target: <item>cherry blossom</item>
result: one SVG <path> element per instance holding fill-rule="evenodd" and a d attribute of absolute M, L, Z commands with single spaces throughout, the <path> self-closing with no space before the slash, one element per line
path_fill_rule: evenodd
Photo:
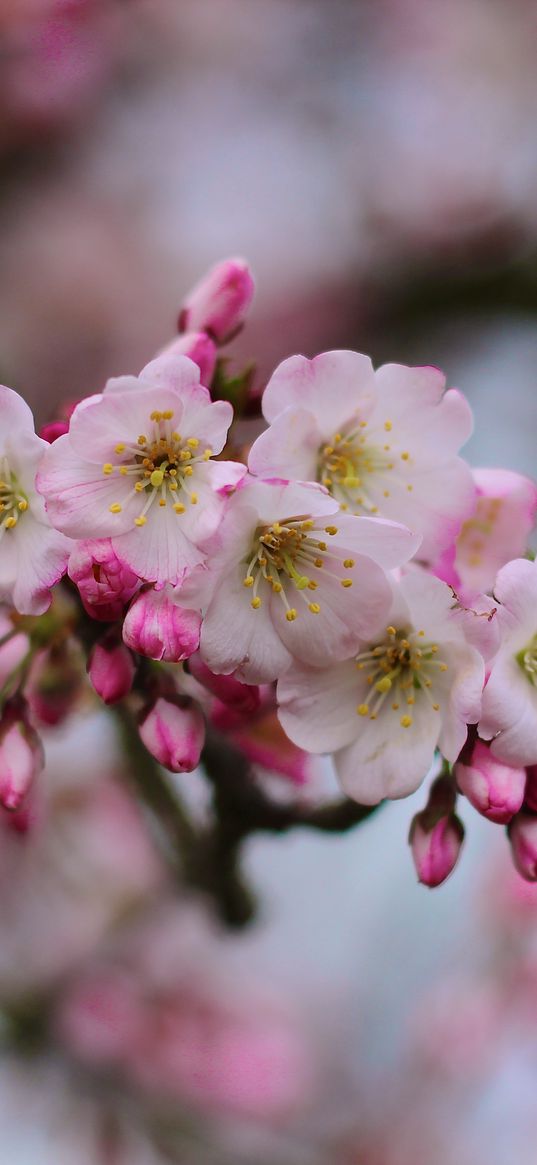
<path fill-rule="evenodd" d="M 491 753 L 506 764 L 518 767 L 537 763 L 537 564 L 525 559 L 517 559 L 502 568 L 495 583 L 494 595 L 498 603 L 497 619 L 501 634 L 501 640 L 484 693 L 482 715 L 479 725 L 479 736 L 491 742 Z"/>
<path fill-rule="evenodd" d="M 159 585 L 179 583 L 187 572 L 204 560 L 202 544 L 217 529 L 225 504 L 225 492 L 243 476 L 244 467 L 235 463 L 210 460 L 223 449 L 232 416 L 232 406 L 223 401 L 212 403 L 208 391 L 199 383 L 200 369 L 186 356 L 162 356 L 146 366 L 138 378 L 128 375 L 108 382 L 104 392 L 82 401 L 73 411 L 69 432 L 48 446 L 37 484 L 45 498 L 49 517 L 59 529 L 78 539 L 111 538 L 114 552 L 139 577 Z"/>
<path fill-rule="evenodd" d="M 208 578 L 210 595 L 201 632 L 201 655 L 215 673 L 235 673 L 237 679 L 253 683 L 268 682 L 280 676 L 295 658 L 319 665 L 352 653 L 369 627 L 380 627 L 385 621 L 392 596 L 385 571 L 409 559 L 420 541 L 405 528 L 392 522 L 341 514 L 326 491 L 314 483 L 257 480 L 249 478 L 231 500 L 217 540 L 211 549 Z"/>
<path fill-rule="evenodd" d="M 448 585 L 416 568 L 394 583 L 392 606 L 383 628 L 363 638 L 361 647 L 350 659 L 322 669 L 296 665 L 278 682 L 279 715 L 285 731 L 296 744 L 312 752 L 333 752 L 336 771 L 347 794 L 364 804 L 373 804 L 384 798 L 399 798 L 414 792 L 428 772 L 437 746 L 448 761 L 456 760 L 467 737 L 467 724 L 478 721 L 484 677 L 484 663 L 481 653 L 468 641 L 470 624 L 460 617 Z"/>
<path fill-rule="evenodd" d="M 443 553 L 432 568 L 437 575 L 454 586 L 459 596 L 470 602 L 477 593 L 491 591 L 498 571 L 508 562 L 524 554 L 537 512 L 537 485 L 530 479 L 509 469 L 484 469 L 472 470 L 477 492 L 473 514 L 464 522 L 455 542 Z"/>
<path fill-rule="evenodd" d="M 249 471 L 266 476 L 278 475 L 320 481 L 348 513 L 383 516 L 404 523 L 423 538 L 419 556 L 429 560 L 453 542 L 465 517 L 472 511 L 475 491 L 469 467 L 456 454 L 472 432 L 472 416 L 465 398 L 455 388 L 444 392 L 445 377 L 437 368 L 386 364 L 375 372 L 368 357 L 351 351 L 324 352 L 311 361 L 296 355 L 279 364 L 263 395 L 263 413 L 270 426 L 256 441 L 249 455 Z"/>
<path fill-rule="evenodd" d="M 72 542 L 52 527 L 42 499 L 36 491 L 36 474 L 49 447 L 47 443 L 36 435 L 31 410 L 17 392 L 0 385 L 0 413 L 2 420 L 0 434 L 0 599 L 13 604 L 21 614 L 39 615 L 48 609 L 51 599 L 50 589 L 64 573 Z"/>

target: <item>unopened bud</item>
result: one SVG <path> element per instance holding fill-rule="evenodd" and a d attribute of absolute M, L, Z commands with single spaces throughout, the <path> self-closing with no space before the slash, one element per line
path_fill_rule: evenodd
<path fill-rule="evenodd" d="M 92 617 L 101 621 L 114 621 L 121 618 L 125 606 L 140 585 L 139 577 L 126 567 L 114 552 L 110 538 L 78 541 L 70 556 L 68 564 L 68 575 L 77 586 L 86 612 Z"/>
<path fill-rule="evenodd" d="M 43 749 L 39 736 L 29 721 L 25 702 L 15 699 L 5 706 L 0 727 L 0 803 L 8 810 L 15 811 L 19 809 L 32 783 L 41 771 L 44 763 Z"/>
<path fill-rule="evenodd" d="M 58 438 L 68 432 L 69 428 L 69 422 L 66 420 L 57 420 L 44 424 L 39 432 L 39 436 L 48 443 L 52 443 Z"/>
<path fill-rule="evenodd" d="M 206 386 L 210 386 L 215 371 L 217 356 L 216 344 L 206 332 L 187 332 L 177 337 L 162 349 L 159 355 L 166 356 L 186 355 L 199 367 L 201 383 Z"/>
<path fill-rule="evenodd" d="M 175 773 L 189 772 L 195 769 L 199 762 L 205 738 L 205 723 L 200 708 L 193 702 L 183 699 L 160 695 L 141 715 L 139 726 L 140 736 L 145 746 L 154 758 L 165 768 Z"/>
<path fill-rule="evenodd" d="M 234 710 L 243 714 L 251 714 L 259 709 L 261 702 L 260 688 L 256 685 L 248 685 L 239 681 L 232 675 L 215 675 L 201 658 L 197 651 L 189 660 L 188 668 L 193 677 L 221 702 Z"/>
<path fill-rule="evenodd" d="M 524 811 L 517 814 L 509 824 L 508 833 L 513 861 L 516 868 L 521 876 L 526 880 L 532 882 L 537 881 L 537 815 Z"/>
<path fill-rule="evenodd" d="M 115 638 L 110 638 L 106 636 L 94 645 L 89 658 L 87 668 L 90 681 L 97 695 L 108 705 L 115 704 L 124 698 L 130 692 L 135 672 L 135 664 L 131 653 L 126 646 Z"/>
<path fill-rule="evenodd" d="M 175 601 L 171 586 L 158 591 L 151 588 L 143 591 L 133 600 L 125 618 L 123 626 L 123 638 L 126 645 L 138 653 L 154 660 L 168 662 L 180 662 L 190 657 L 197 648 L 200 640 L 201 617 L 199 612 L 182 607 Z"/>
<path fill-rule="evenodd" d="M 488 746 L 478 740 L 474 747 L 468 764 L 456 764 L 455 775 L 460 790 L 483 816 L 496 823 L 507 824 L 523 804 L 526 782 L 526 769 L 516 768 L 498 762 L 492 755 Z"/>
<path fill-rule="evenodd" d="M 452 872 L 458 860 L 464 837 L 464 827 L 454 811 L 456 795 L 450 776 L 441 776 L 434 781 L 429 792 L 428 804 L 425 809 L 415 815 L 410 826 L 409 841 L 419 882 L 431 888 L 441 885 Z"/>
<path fill-rule="evenodd" d="M 224 343 L 232 337 L 243 324 L 254 294 L 254 283 L 249 267 L 243 259 L 228 259 L 214 266 L 200 282 L 195 286 L 187 297 L 179 317 L 179 332 L 206 332 L 219 343 Z"/>
<path fill-rule="evenodd" d="M 53 648 L 38 653 L 34 657 L 25 689 L 25 693 L 33 716 L 39 723 L 50 727 L 60 725 L 71 712 L 81 695 L 82 677 L 78 656 L 72 651 L 69 643 L 61 643 Z"/>

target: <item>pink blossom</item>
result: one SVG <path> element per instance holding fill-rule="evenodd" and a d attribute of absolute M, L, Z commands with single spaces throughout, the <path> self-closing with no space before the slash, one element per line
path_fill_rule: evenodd
<path fill-rule="evenodd" d="M 0 540 L 2 548 L 0 558 L 0 600 L 12 603 L 20 613 L 36 615 L 46 611 L 51 601 L 50 589 L 64 573 L 71 543 L 64 535 L 53 529 L 42 499 L 36 491 L 36 475 L 49 445 L 35 434 L 33 418 L 29 407 L 15 391 L 0 385 L 0 410 L 2 418 L 2 429 L 0 437 Z"/>
<path fill-rule="evenodd" d="M 193 332 L 189 331 L 173 340 L 163 348 L 159 355 L 169 356 L 184 355 L 188 357 L 199 367 L 202 385 L 210 386 L 215 371 L 217 356 L 217 349 L 215 343 L 206 332 Z"/>
<path fill-rule="evenodd" d="M 464 829 L 459 819 L 453 814 L 439 820 L 430 831 L 424 829 L 421 823 L 415 818 L 411 834 L 411 846 L 414 863 L 419 881 L 430 888 L 437 887 L 447 880 L 458 861 L 464 836 Z"/>
<path fill-rule="evenodd" d="M 143 1038 L 146 1018 L 139 986 L 134 977 L 117 968 L 95 968 L 63 994 L 54 1024 L 56 1033 L 72 1054 L 85 1062 L 98 1067 L 120 1063 L 133 1054 Z"/>
<path fill-rule="evenodd" d="M 86 612 L 95 619 L 103 621 L 114 621 L 121 618 L 125 606 L 140 585 L 139 577 L 125 566 L 113 549 L 112 540 L 108 539 L 82 540 L 76 543 L 70 555 L 67 568 L 69 576 L 77 586 Z"/>
<path fill-rule="evenodd" d="M 46 501 L 48 515 L 58 528 L 76 538 L 111 538 L 114 552 L 138 577 L 159 585 L 176 584 L 205 557 L 201 547 L 220 523 L 226 502 L 223 490 L 239 481 L 245 469 L 236 463 L 210 460 L 223 448 L 233 412 L 228 402 L 211 402 L 209 391 L 199 384 L 199 368 L 185 356 L 161 356 L 146 367 L 138 378 L 128 375 L 108 382 L 104 392 L 81 402 L 73 412 L 68 433 L 47 447 L 37 484 Z"/>
<path fill-rule="evenodd" d="M 217 264 L 206 274 L 187 296 L 179 317 L 179 330 L 189 332 L 207 332 L 218 343 L 222 344 L 229 340 L 243 324 L 254 294 L 254 282 L 248 265 L 243 259 L 228 259 Z"/>
<path fill-rule="evenodd" d="M 37 722 L 47 726 L 55 726 L 63 723 L 75 707 L 81 696 L 82 680 L 79 657 L 71 653 L 69 644 L 62 643 L 48 650 L 38 652 L 34 655 L 25 688 L 25 692 L 33 717 Z"/>
<path fill-rule="evenodd" d="M 446 550 L 433 567 L 435 573 L 453 586 L 467 602 L 480 592 L 491 592 L 497 572 L 508 562 L 525 553 L 537 510 L 537 486 L 532 480 L 510 470 L 496 469 L 477 469 L 472 471 L 477 491 L 474 512 L 463 524 L 454 544 Z"/>
<path fill-rule="evenodd" d="M 179 662 L 188 658 L 199 647 L 201 618 L 197 611 L 184 608 L 180 604 L 180 588 L 166 587 L 158 591 L 153 588 L 142 590 L 131 603 L 123 624 L 123 637 L 125 644 L 133 650 L 152 659 L 167 662 Z"/>
<path fill-rule="evenodd" d="M 531 883 L 537 881 L 537 815 L 526 812 L 520 812 L 513 818 L 508 830 L 512 856 L 516 869 L 523 878 Z"/>
<path fill-rule="evenodd" d="M 205 724 L 203 716 L 197 705 L 184 699 L 161 695 L 141 713 L 139 725 L 140 736 L 145 746 L 154 758 L 165 768 L 177 773 L 193 771 L 198 765 L 205 738 Z"/>
<path fill-rule="evenodd" d="M 20 808 L 34 780 L 42 770 L 44 762 L 44 753 L 38 734 L 29 722 L 25 704 L 18 700 L 14 700 L 5 706 L 0 724 L 0 803 L 7 809 L 14 811 Z"/>
<path fill-rule="evenodd" d="M 517 559 L 500 569 L 494 588 L 494 597 L 498 604 L 497 619 L 501 635 L 501 641 L 484 691 L 482 715 L 479 725 L 479 736 L 491 742 L 491 754 L 506 764 L 518 767 L 537 763 L 537 564 L 524 559 Z"/>
<path fill-rule="evenodd" d="M 468 639 L 473 625 L 466 622 L 454 605 L 450 587 L 423 571 L 411 568 L 393 588 L 392 605 L 382 629 L 362 638 L 361 648 L 348 660 L 320 669 L 297 664 L 278 682 L 277 693 L 280 719 L 291 740 L 310 752 L 333 752 L 336 771 L 347 794 L 359 802 L 372 805 L 382 799 L 404 797 L 415 790 L 429 771 L 437 746 L 449 761 L 456 760 L 466 739 L 468 723 L 475 723 L 479 718 L 485 666 L 480 652 Z"/>
<path fill-rule="evenodd" d="M 91 684 L 98 696 L 108 705 L 114 704 L 125 698 L 131 690 L 135 672 L 135 665 L 131 652 L 125 646 L 114 637 L 104 637 L 94 645 L 89 657 L 87 669 Z"/>
<path fill-rule="evenodd" d="M 458 786 L 475 808 L 484 816 L 496 823 L 506 824 L 521 807 L 525 796 L 526 772 L 525 768 L 515 768 L 501 763 L 492 756 L 489 748 L 482 741 L 477 741 L 468 762 L 463 764 L 459 762 L 455 767 L 455 774 Z"/>
<path fill-rule="evenodd" d="M 322 481 L 345 511 L 356 514 L 380 515 L 404 523 L 423 538 L 419 557 L 434 558 L 453 540 L 473 506 L 475 491 L 469 467 L 456 454 L 470 435 L 473 421 L 466 399 L 454 388 L 444 393 L 445 377 L 436 367 L 413 368 L 391 364 L 374 371 L 368 357 L 348 350 L 322 353 L 311 361 L 299 355 L 287 359 L 276 369 L 263 395 L 263 411 L 270 427 L 255 442 L 248 460 L 251 473 Z"/>
<path fill-rule="evenodd" d="M 317 665 L 350 655 L 369 628 L 383 624 L 392 598 L 385 571 L 410 558 L 419 542 L 407 529 L 395 523 L 340 514 L 334 500 L 318 485 L 303 482 L 259 481 L 250 477 L 232 499 L 210 554 L 208 579 L 213 589 L 206 606 L 201 636 L 201 655 L 214 673 L 234 674 L 241 682 L 268 683 L 281 675 L 295 658 Z"/>

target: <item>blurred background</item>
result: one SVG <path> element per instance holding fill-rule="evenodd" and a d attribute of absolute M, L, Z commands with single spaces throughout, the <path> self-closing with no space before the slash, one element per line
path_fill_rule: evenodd
<path fill-rule="evenodd" d="M 59 403 L 100 389 L 107 376 L 138 371 L 172 335 L 182 296 L 213 262 L 242 253 L 253 266 L 258 288 L 251 321 L 233 350 L 237 363 L 256 357 L 259 385 L 287 354 L 350 346 L 382 360 L 438 364 L 469 397 L 477 419 L 469 460 L 534 473 L 537 417 L 537 2 L 531 0 L 182 0 L 0 0 L 0 378 L 28 398 L 40 423 L 57 414 Z M 120 763 L 105 722 L 87 715 L 47 738 L 48 768 L 31 847 L 7 829 L 0 850 L 0 1001 L 9 1053 L 0 1060 L 0 1159 L 12 1165 L 256 1165 L 534 1165 L 537 1130 L 537 899 L 512 873 L 503 832 L 471 814 L 463 860 L 448 885 L 431 893 L 416 885 L 405 843 L 409 820 L 425 794 L 388 808 L 349 837 L 321 839 L 303 835 L 254 841 L 247 852 L 247 867 L 262 902 L 258 923 L 242 935 L 224 936 L 200 905 L 173 897 L 145 830 L 114 776 Z M 54 1037 L 43 1052 L 42 1015 Z"/>

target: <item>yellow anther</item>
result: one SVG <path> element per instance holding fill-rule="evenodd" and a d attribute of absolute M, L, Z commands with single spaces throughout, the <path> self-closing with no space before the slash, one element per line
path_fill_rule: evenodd
<path fill-rule="evenodd" d="M 262 599 L 258 596 L 257 596 L 251 600 L 251 605 L 253 609 L 259 609 L 261 605 Z"/>
<path fill-rule="evenodd" d="M 245 587 L 249 587 L 253 586 L 254 582 L 254 577 L 250 575 L 248 575 L 243 579 L 243 584 Z"/>
<path fill-rule="evenodd" d="M 406 701 L 408 706 L 413 706 L 415 702 L 414 696 L 408 696 Z"/>
<path fill-rule="evenodd" d="M 437 644 L 433 644 L 430 646 L 430 650 L 432 654 L 434 654 L 438 652 L 438 646 Z"/>
<path fill-rule="evenodd" d="M 177 476 L 177 469 L 171 467 L 168 471 L 169 476 L 173 478 Z"/>
<path fill-rule="evenodd" d="M 140 515 L 134 519 L 134 523 L 136 526 L 141 527 L 146 524 L 147 520 L 147 519 L 145 515 Z"/>
<path fill-rule="evenodd" d="M 357 713 L 362 716 L 367 716 L 369 713 L 369 706 L 363 702 L 362 704 L 358 705 L 357 709 Z"/>
<path fill-rule="evenodd" d="M 310 612 L 316 614 L 320 613 L 320 609 L 321 609 L 319 604 L 314 602 L 310 602 L 312 603 L 309 603 L 309 608 Z"/>
<path fill-rule="evenodd" d="M 304 521 L 301 524 L 301 529 L 305 531 L 308 530 L 312 529 L 314 525 L 313 520 L 309 519 Z"/>
<path fill-rule="evenodd" d="M 375 687 L 376 690 L 381 693 L 386 693 L 391 689 L 392 685 L 392 681 L 389 676 L 386 676 L 376 682 Z"/>
<path fill-rule="evenodd" d="M 282 584 L 278 581 L 276 581 L 272 583 L 272 589 L 274 593 L 281 593 L 282 589 Z"/>
<path fill-rule="evenodd" d="M 150 476 L 150 482 L 153 487 L 157 488 L 161 486 L 164 480 L 164 473 L 161 469 L 157 469 L 152 472 Z"/>
<path fill-rule="evenodd" d="M 308 584 L 308 589 L 312 591 L 316 590 L 318 587 L 318 583 L 313 580 L 309 580 L 311 581 Z"/>
<path fill-rule="evenodd" d="M 316 558 L 314 561 L 314 566 L 319 569 L 321 569 L 323 565 L 323 559 L 321 558 Z"/>
<path fill-rule="evenodd" d="M 195 449 L 199 446 L 200 443 L 198 438 L 194 437 L 189 437 L 191 438 L 188 438 L 186 443 L 190 448 Z"/>
<path fill-rule="evenodd" d="M 384 423 L 384 429 L 388 432 L 392 430 L 392 422 L 388 420 Z"/>
<path fill-rule="evenodd" d="M 126 476 L 128 472 L 128 470 L 126 466 L 122 466 L 119 468 L 119 472 L 121 476 Z"/>
<path fill-rule="evenodd" d="M 18 503 L 18 507 L 19 511 L 24 512 L 28 509 L 28 504 L 27 500 L 23 499 L 21 499 Z"/>
<path fill-rule="evenodd" d="M 181 440 L 181 436 L 178 432 L 174 431 L 171 436 L 173 441 L 178 442 Z"/>
<path fill-rule="evenodd" d="M 333 446 L 327 445 L 326 444 L 323 451 L 324 455 L 328 456 L 332 455 L 334 451 Z"/>
<path fill-rule="evenodd" d="M 182 449 L 179 454 L 179 460 L 182 462 L 187 462 L 191 460 L 192 455 L 191 451 L 187 449 Z"/>
<path fill-rule="evenodd" d="M 322 552 L 326 552 L 327 548 L 327 544 L 323 541 L 319 541 L 321 542 L 318 542 L 318 549 L 322 551 Z"/>
<path fill-rule="evenodd" d="M 408 452 L 404 452 L 402 453 L 401 454 L 401 459 L 405 461 L 409 460 L 410 455 Z"/>
<path fill-rule="evenodd" d="M 375 505 L 374 504 L 371 508 L 370 512 L 373 514 L 379 513 L 378 512 L 378 507 Z"/>
<path fill-rule="evenodd" d="M 158 422 L 162 420 L 162 414 L 159 410 L 154 410 L 150 415 L 150 419 L 155 422 Z"/>
<path fill-rule="evenodd" d="M 166 420 L 170 420 L 172 419 L 174 414 L 172 410 L 167 410 L 162 413 L 162 419 Z"/>
<path fill-rule="evenodd" d="M 391 448 L 389 444 L 386 444 L 383 447 L 385 452 L 386 451 L 390 451 L 390 447 Z"/>
<path fill-rule="evenodd" d="M 114 466 L 110 463 L 104 463 L 102 471 L 104 475 L 109 475 L 113 473 Z"/>
<path fill-rule="evenodd" d="M 109 511 L 114 514 L 118 514 L 122 511 L 122 507 L 120 503 L 117 502 L 112 504 L 109 507 Z"/>
<path fill-rule="evenodd" d="M 184 468 L 183 472 L 184 476 L 192 476 L 193 474 L 193 470 L 192 466 L 188 465 Z"/>
<path fill-rule="evenodd" d="M 342 440 L 342 436 L 339 432 L 335 434 L 334 439 L 334 443 L 338 443 Z"/>
<path fill-rule="evenodd" d="M 341 586 L 345 588 L 351 588 L 353 584 L 353 580 L 351 579 L 346 578 L 341 580 Z"/>
<path fill-rule="evenodd" d="M 383 492 L 383 496 L 386 498 L 388 498 L 390 496 L 390 492 L 388 490 L 384 490 Z"/>
<path fill-rule="evenodd" d="M 386 629 L 386 633 L 391 637 L 395 636 L 396 634 L 396 628 L 390 625 Z"/>
<path fill-rule="evenodd" d="M 183 514 L 185 511 L 185 506 L 181 503 L 175 503 L 173 507 L 174 511 L 178 514 Z"/>
<path fill-rule="evenodd" d="M 403 715 L 400 719 L 400 723 L 403 728 L 407 728 L 411 726 L 413 722 L 411 716 L 407 715 Z"/>
<path fill-rule="evenodd" d="M 408 484 L 407 487 L 406 486 L 408 492 L 412 492 L 413 490 L 413 486 L 412 484 Z"/>
<path fill-rule="evenodd" d="M 288 622 L 294 621 L 297 617 L 297 612 L 295 608 L 290 608 L 290 609 L 286 611 L 286 618 Z"/>
<path fill-rule="evenodd" d="M 330 526 L 326 526 L 324 531 L 330 535 L 336 535 L 338 532 L 338 527 L 332 525 Z"/>
<path fill-rule="evenodd" d="M 147 444 L 148 440 L 148 438 L 143 434 L 138 436 L 137 440 L 137 444 L 141 446 Z"/>
<path fill-rule="evenodd" d="M 204 461 L 208 461 L 212 455 L 212 449 L 207 447 L 204 451 L 203 456 Z"/>
<path fill-rule="evenodd" d="M 394 702 L 392 705 L 392 710 L 394 710 L 394 711 L 398 710 L 400 706 L 398 702 Z"/>
<path fill-rule="evenodd" d="M 440 671 L 444 672 L 448 670 L 448 665 L 444 663 L 443 663 L 441 664 L 440 665 Z"/>
<path fill-rule="evenodd" d="M 433 703 L 433 710 L 438 711 L 439 711 L 440 707 L 441 706 L 437 703 Z"/>
<path fill-rule="evenodd" d="M 160 498 L 159 501 L 159 506 L 161 507 L 165 507 L 167 503 L 165 498 Z"/>
<path fill-rule="evenodd" d="M 425 631 L 422 629 L 421 628 L 418 632 L 418 636 L 423 637 L 425 636 Z"/>
<path fill-rule="evenodd" d="M 280 535 L 282 532 L 282 528 L 279 522 L 274 522 L 271 528 L 271 529 L 276 535 Z"/>
<path fill-rule="evenodd" d="M 118 455 L 119 454 L 123 453 L 125 449 L 125 444 L 123 443 L 118 443 L 115 447 L 115 451 Z"/>
<path fill-rule="evenodd" d="M 198 496 L 195 492 L 190 495 L 190 503 L 194 505 L 198 503 Z"/>
<path fill-rule="evenodd" d="M 367 421 L 363 420 L 359 422 L 359 426 L 362 428 L 368 427 L 367 426 Z"/>
<path fill-rule="evenodd" d="M 6 528 L 10 529 L 14 528 L 17 524 L 17 516 L 11 515 L 5 520 L 4 525 Z"/>
<path fill-rule="evenodd" d="M 343 561 L 343 564 L 346 569 L 350 569 L 355 566 L 355 560 L 351 558 L 348 558 Z"/>
<path fill-rule="evenodd" d="M 143 492 L 144 488 L 143 482 L 139 481 L 137 483 L 136 481 L 134 488 L 137 493 Z"/>
<path fill-rule="evenodd" d="M 178 487 L 177 482 L 176 482 L 172 480 L 172 481 L 169 482 L 169 489 L 174 492 L 177 491 Z"/>

